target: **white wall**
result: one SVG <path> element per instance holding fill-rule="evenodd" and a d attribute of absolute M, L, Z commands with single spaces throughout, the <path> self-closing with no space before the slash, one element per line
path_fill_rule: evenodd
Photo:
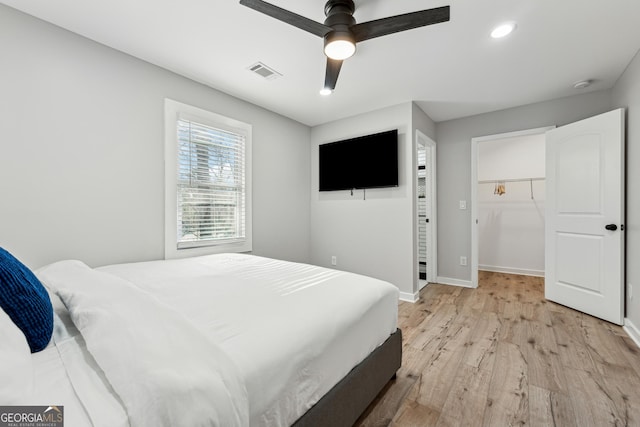
<path fill-rule="evenodd" d="M 414 115 L 421 116 L 414 109 L 413 103 L 408 103 L 314 127 L 311 133 L 311 262 L 318 265 L 331 266 L 331 257 L 336 256 L 338 269 L 364 274 L 391 282 L 399 288 L 403 297 L 411 299 L 417 290 L 417 239 L 416 222 L 415 172 L 413 166 L 415 162 L 415 140 Z M 350 191 L 318 192 L 318 148 L 319 144 L 391 129 L 399 129 L 399 186 L 394 188 L 368 189 L 364 201 L 364 190 L 358 190 L 351 196 Z M 416 125 L 426 134 L 433 122 L 424 115 Z"/>
<path fill-rule="evenodd" d="M 626 313 L 625 325 L 629 327 L 640 346 L 640 262 L 640 203 L 640 66 L 640 54 L 636 54 L 634 59 L 615 85 L 612 92 L 613 106 L 626 108 L 626 143 L 627 147 L 626 158 L 627 165 L 626 210 L 626 275 L 627 283 L 633 286 L 633 292 L 631 296 L 627 291 L 626 300 Z"/>
<path fill-rule="evenodd" d="M 420 130 L 423 134 L 427 136 L 433 140 L 435 140 L 436 136 L 436 123 L 416 104 L 412 102 L 412 127 L 416 130 Z"/>
<path fill-rule="evenodd" d="M 478 244 L 479 248 L 478 261 L 480 270 L 495 271 L 517 274 L 544 276 L 545 255 L 544 238 L 545 181 L 521 181 L 505 183 L 506 193 L 500 196 L 494 194 L 494 184 L 478 184 Z M 531 186 L 533 186 L 534 199 L 531 198 Z"/>
<path fill-rule="evenodd" d="M 303 125 L 11 9 L 0 4 L 0 136 L 0 243 L 33 268 L 66 257 L 80 259 L 93 266 L 118 262 L 158 259 L 163 257 L 164 214 L 163 103 L 166 97 L 253 124 L 253 253 L 285 259 L 308 261 L 309 247 L 310 129 Z"/>
<path fill-rule="evenodd" d="M 514 137 L 506 137 L 480 142 L 478 146 L 478 181 L 498 180 L 545 177 L 545 134 L 526 135 Z"/>
<path fill-rule="evenodd" d="M 555 125 L 560 126 L 611 110 L 611 91 L 605 90 L 534 104 L 509 109 L 460 119 L 437 123 L 436 130 L 438 174 L 438 275 L 461 284 L 470 284 L 471 275 L 470 266 L 459 266 L 459 256 L 467 256 L 470 260 L 471 246 L 471 229 L 470 206 L 465 210 L 459 210 L 459 200 L 470 200 L 471 189 L 470 164 L 472 138 Z"/>

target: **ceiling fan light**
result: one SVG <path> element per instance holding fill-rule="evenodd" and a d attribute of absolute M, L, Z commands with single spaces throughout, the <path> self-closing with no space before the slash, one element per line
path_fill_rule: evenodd
<path fill-rule="evenodd" d="M 335 60 L 343 60 L 349 58 L 355 53 L 356 49 L 355 43 L 349 34 L 343 35 L 334 33 L 325 37 L 325 44 L 324 51 L 326 56 Z"/>

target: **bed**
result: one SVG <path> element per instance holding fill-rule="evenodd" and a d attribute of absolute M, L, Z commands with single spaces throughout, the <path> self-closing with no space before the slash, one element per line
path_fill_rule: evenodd
<path fill-rule="evenodd" d="M 389 283 L 356 274 L 244 254 L 223 254 L 183 259 L 114 265 L 93 269 L 78 261 L 59 261 L 35 271 L 35 278 L 45 286 L 53 314 L 51 339 L 44 348 L 31 354 L 27 369 L 18 351 L 13 357 L 13 375 L 29 376 L 32 382 L 16 380 L 20 390 L 0 396 L 0 404 L 63 405 L 66 425 L 145 426 L 194 426 L 198 425 L 243 426 L 351 426 L 401 366 L 401 333 L 397 328 L 398 289 Z M 0 318 L 0 332 L 11 333 L 15 348 L 25 353 L 23 340 Z"/>

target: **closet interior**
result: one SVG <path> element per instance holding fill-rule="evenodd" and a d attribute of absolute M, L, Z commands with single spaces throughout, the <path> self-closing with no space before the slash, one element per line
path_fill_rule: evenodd
<path fill-rule="evenodd" d="M 478 215 L 478 270 L 538 276 L 544 276 L 544 214 L 545 192 L 545 134 L 495 139 L 481 142 L 478 147 L 478 187 L 477 191 Z"/>

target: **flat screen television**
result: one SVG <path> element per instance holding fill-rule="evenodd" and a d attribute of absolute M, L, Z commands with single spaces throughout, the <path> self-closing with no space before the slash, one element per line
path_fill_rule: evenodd
<path fill-rule="evenodd" d="M 398 186 L 398 130 L 393 130 L 319 145 L 319 191 L 329 191 L 374 188 L 391 187 Z"/>

